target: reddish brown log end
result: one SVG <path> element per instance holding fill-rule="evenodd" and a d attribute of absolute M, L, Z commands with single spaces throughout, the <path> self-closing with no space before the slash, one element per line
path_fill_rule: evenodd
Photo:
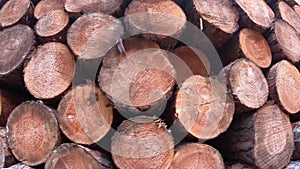
<path fill-rule="evenodd" d="M 148 117 L 141 116 L 133 119 L 127 120 L 122 123 L 118 128 L 118 130 L 113 136 L 111 145 L 112 151 L 112 156 L 115 163 L 120 169 L 125 169 L 129 168 L 134 169 L 139 169 L 143 168 L 156 169 L 156 168 L 165 169 L 169 168 L 170 164 L 171 164 L 174 153 L 173 149 L 174 145 L 173 139 L 171 135 L 167 130 L 163 122 L 159 119 Z"/>
<path fill-rule="evenodd" d="M 97 163 L 97 162 L 91 155 L 78 145 L 70 143 L 64 143 L 66 144 L 62 144 L 57 148 L 53 151 L 47 160 L 45 165 L 45 169 L 66 169 L 70 168 L 83 169 L 105 169 L 101 165 Z"/>
<path fill-rule="evenodd" d="M 37 98 L 42 99 L 52 99 L 58 96 L 64 92 L 71 84 L 73 77 L 74 70 L 75 64 L 75 60 L 73 56 L 66 45 L 59 43 L 52 42 L 54 43 L 48 43 L 41 46 L 31 55 L 31 58 L 24 70 L 24 81 L 27 88 L 32 95 Z"/>
<path fill-rule="evenodd" d="M 227 130 L 232 120 L 233 115 L 234 111 L 234 104 L 230 97 L 226 92 L 225 85 L 222 85 L 220 81 L 215 79 L 203 77 L 196 75 L 187 79 L 182 85 L 177 95 L 176 100 L 176 115 L 178 120 L 189 133 L 196 137 L 200 139 L 211 139 L 217 137 L 221 133 Z"/>
<path fill-rule="evenodd" d="M 206 168 L 213 169 L 224 169 L 224 165 L 223 160 L 221 155 L 217 150 L 212 147 L 208 145 L 197 143 L 190 143 L 188 144 L 182 145 L 175 149 L 176 152 L 173 159 L 170 169 L 192 168 L 203 169 L 208 169 Z"/>
<path fill-rule="evenodd" d="M 43 15 L 54 10 L 64 10 L 64 0 L 42 0 L 35 6 L 34 11 L 34 15 L 36 19 L 40 19 Z"/>
<path fill-rule="evenodd" d="M 82 86 L 78 86 L 69 91 L 63 98 L 60 103 L 58 108 L 58 112 L 57 116 L 60 127 L 63 133 L 71 140 L 76 143 L 83 144 L 91 144 L 95 143 L 105 136 L 109 129 L 112 123 L 113 116 L 112 107 L 108 106 L 108 101 L 103 93 L 96 87 L 92 85 L 84 85 Z"/>
<path fill-rule="evenodd" d="M 270 97 L 275 100 L 279 104 L 288 112 L 292 114 L 294 114 L 300 111 L 300 75 L 298 69 L 293 65 L 289 62 L 285 60 L 279 62 L 272 67 L 269 72 L 267 77 L 270 90 Z"/>
<path fill-rule="evenodd" d="M 8 140 L 9 147 L 16 158 L 20 161 L 25 164 L 35 166 L 44 163 L 58 142 L 59 136 L 59 130 L 57 121 L 53 111 L 49 108 L 40 103 L 34 102 L 25 102 L 17 107 L 11 114 L 7 122 Z"/>

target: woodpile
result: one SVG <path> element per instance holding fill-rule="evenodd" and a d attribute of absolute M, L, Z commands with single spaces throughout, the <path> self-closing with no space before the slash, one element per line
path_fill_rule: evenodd
<path fill-rule="evenodd" d="M 49 169 L 75 168 L 84 169 L 183 169 L 187 168 L 206 169 L 300 169 L 300 0 L 103 0 L 0 0 L 0 168 L 19 169 L 44 168 Z"/>

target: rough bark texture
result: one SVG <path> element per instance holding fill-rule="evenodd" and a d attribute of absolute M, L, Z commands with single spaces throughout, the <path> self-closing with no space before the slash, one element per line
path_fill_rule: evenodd
<path fill-rule="evenodd" d="M 238 23 L 239 17 L 239 13 L 236 7 L 232 5 L 231 1 L 225 0 L 189 0 L 186 6 L 185 10 L 188 16 L 188 20 L 194 24 L 201 29 L 205 33 L 212 43 L 216 48 L 220 48 L 230 37 L 233 33 L 237 31 L 239 27 Z"/>
<path fill-rule="evenodd" d="M 294 160 L 300 160 L 300 122 L 296 122 L 294 123 L 293 124 L 294 139 L 295 149 L 292 157 L 293 159 Z M 300 165 L 299 166 L 300 168 Z"/>
<path fill-rule="evenodd" d="M 233 161 L 238 161 L 261 168 L 282 168 L 288 164 L 292 155 L 294 147 L 294 141 L 291 123 L 287 115 L 283 113 L 277 105 L 269 103 L 261 108 L 255 113 L 243 116 L 237 117 L 232 124 L 228 131 L 221 137 L 219 146 L 217 147 L 221 152 L 224 158 Z"/>
<path fill-rule="evenodd" d="M 6 169 L 33 169 L 33 168 L 24 164 L 20 163 L 15 165 L 14 165 L 7 168 L 3 168 Z"/>
<path fill-rule="evenodd" d="M 177 43 L 176 38 L 179 38 L 185 28 L 186 16 L 182 9 L 174 2 L 170 0 L 152 0 L 146 1 L 136 0 L 132 0 L 125 12 L 125 24 L 127 29 L 132 35 L 141 34 L 145 38 L 149 40 L 153 40 L 157 42 L 161 48 L 169 50 L 174 48 Z"/>
<path fill-rule="evenodd" d="M 294 114 L 300 111 L 300 98 L 299 94 L 300 90 L 300 76 L 299 72 L 296 67 L 289 62 L 285 60 L 282 61 L 277 63 L 278 64 L 273 65 L 268 74 L 267 77 L 269 87 L 270 95 L 271 98 L 281 105 L 281 107 L 289 113 Z"/>
<path fill-rule="evenodd" d="M 55 111 L 46 106 L 41 103 L 37 102 L 25 102 L 14 109 L 9 118 L 6 126 L 8 133 L 8 144 L 14 156 L 21 162 L 28 165 L 33 166 L 38 165 L 44 163 L 52 151 L 59 141 L 59 130 L 57 121 L 55 115 L 54 116 Z"/>
<path fill-rule="evenodd" d="M 163 169 L 168 169 L 171 163 L 174 153 L 173 147 L 174 147 L 173 139 L 171 135 L 167 130 L 165 125 L 160 119 L 148 117 L 140 116 L 125 121 L 119 126 L 112 139 L 111 150 L 113 159 L 118 168 L 123 169 L 139 169 L 143 168 L 154 169 L 158 168 Z"/>
<path fill-rule="evenodd" d="M 182 85 L 176 97 L 176 112 L 175 116 L 178 120 L 174 123 L 179 123 L 192 135 L 200 139 L 211 139 L 217 137 L 221 133 L 227 130 L 232 120 L 234 112 L 234 104 L 232 100 L 226 91 L 226 87 L 221 82 L 216 79 L 211 78 L 207 78 L 197 75 L 195 75 L 187 79 Z"/>
<path fill-rule="evenodd" d="M 215 149 L 212 147 L 208 145 L 197 143 L 189 143 L 180 146 L 175 149 L 176 153 L 175 154 L 173 160 L 171 164 L 170 169 L 191 168 L 195 168 L 199 169 L 203 168 L 218 169 L 223 169 L 225 168 L 221 154 Z"/>
<path fill-rule="evenodd" d="M 7 134 L 6 129 L 1 127 L 0 130 L 0 152 L 2 152 L 0 156 L 1 160 L 1 164 L 0 167 L 8 167 L 12 165 L 17 163 L 17 161 L 13 155 L 10 149 L 9 148 L 7 140 Z"/>
<path fill-rule="evenodd" d="M 64 0 L 41 0 L 41 2 L 40 0 L 36 6 L 35 5 L 34 12 L 34 16 L 36 19 L 40 19 L 41 17 L 49 12 L 56 10 L 64 10 Z"/>
<path fill-rule="evenodd" d="M 71 53 L 67 46 L 63 44 L 55 42 L 47 43 L 39 47 L 31 54 L 30 59 L 28 63 L 24 69 L 24 81 L 26 86 L 28 90 L 35 98 L 42 99 L 53 99 L 58 96 L 62 94 L 71 84 L 73 78 L 75 62 L 74 56 Z"/>
<path fill-rule="evenodd" d="M 243 57 L 247 58 L 262 68 L 266 68 L 270 66 L 271 64 L 272 58 L 272 54 L 269 46 L 268 43 L 264 37 L 258 32 L 248 28 L 244 28 L 229 41 L 224 45 L 223 50 L 220 51 L 221 59 L 224 65 L 227 65 L 235 60 L 239 58 L 243 58 Z"/>
<path fill-rule="evenodd" d="M 67 93 L 61 101 L 58 108 L 58 114 L 57 114 L 59 125 L 63 133 L 71 140 L 76 143 L 83 144 L 92 144 L 97 142 L 103 137 L 104 137 L 110 128 L 112 123 L 113 117 L 112 107 L 110 106 L 108 101 L 103 93 L 96 87 L 92 85 L 81 85 L 74 88 Z"/>
<path fill-rule="evenodd" d="M 300 162 L 298 161 L 292 161 L 284 168 L 287 169 L 300 169 Z"/>

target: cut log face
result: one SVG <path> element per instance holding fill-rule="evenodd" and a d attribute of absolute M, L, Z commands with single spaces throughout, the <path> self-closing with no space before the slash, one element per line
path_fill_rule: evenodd
<path fill-rule="evenodd" d="M 204 168 L 217 169 L 225 169 L 224 165 L 223 160 L 221 155 L 217 150 L 212 147 L 208 145 L 197 143 L 190 143 L 188 144 L 182 145 L 175 149 L 176 152 L 173 159 L 170 169 L 191 168 L 196 168 L 200 169 L 201 168 L 206 169 Z"/>
<path fill-rule="evenodd" d="M 64 34 L 61 33 L 67 33 L 62 31 L 66 29 L 69 22 L 69 15 L 65 12 L 62 10 L 53 10 L 46 14 L 41 17 L 36 24 L 35 27 L 36 32 L 38 36 L 49 39 L 51 41 L 62 41 L 63 39 Z"/>
<path fill-rule="evenodd" d="M 68 45 L 76 56 L 80 56 L 80 58 L 90 59 L 91 58 L 98 58 L 105 55 L 110 48 L 115 45 L 120 38 L 123 33 L 123 28 L 121 22 L 115 18 L 111 16 L 100 13 L 90 13 L 81 16 L 72 24 L 68 31 L 67 38 Z"/>
<path fill-rule="evenodd" d="M 280 62 L 279 62 L 272 67 L 269 72 L 267 77 L 270 90 L 270 97 L 275 100 L 279 104 L 289 113 L 294 114 L 300 111 L 300 75 L 298 69 L 293 65 L 289 62 L 285 60 L 284 60 Z"/>
<path fill-rule="evenodd" d="M 174 154 L 174 144 L 173 139 L 171 135 L 166 128 L 165 124 L 159 119 L 151 117 L 140 116 L 132 119 L 126 120 L 119 126 L 112 139 L 111 147 L 112 155 L 114 161 L 118 168 L 123 169 L 132 168 L 130 169 L 153 168 L 167 169 L 170 165 Z"/>
<path fill-rule="evenodd" d="M 29 0 L 10 0 L 1 8 L 0 13 L 0 25 L 1 27 L 5 27 L 10 26 L 17 23 L 19 21 L 24 17 L 30 13 L 31 15 L 33 11 L 31 11 L 31 1 Z M 31 18 L 26 18 L 29 19 Z"/>
<path fill-rule="evenodd" d="M 227 130 L 232 120 L 233 115 L 234 111 L 234 104 L 230 97 L 226 92 L 225 85 L 222 85 L 220 81 L 210 78 L 203 77 L 196 75 L 187 79 L 182 85 L 176 97 L 176 115 L 180 124 L 192 135 L 200 139 L 211 139 L 217 137 L 221 133 Z"/>
<path fill-rule="evenodd" d="M 40 19 L 41 17 L 49 12 L 56 10 L 64 10 L 64 0 L 41 0 L 41 2 L 40 0 L 36 6 L 35 5 L 34 12 L 34 16 L 36 19 Z"/>
<path fill-rule="evenodd" d="M 47 161 L 45 165 L 45 169 L 59 169 L 66 168 L 95 169 L 105 169 L 101 165 L 97 163 L 97 162 L 91 155 L 78 145 L 70 143 L 64 143 L 66 144 L 62 144 L 52 152 Z"/>
<path fill-rule="evenodd" d="M 282 1 L 281 1 L 279 2 L 278 3 L 278 15 L 280 15 L 281 19 L 285 21 L 291 25 L 296 31 L 299 35 L 300 33 L 300 16 L 298 16 L 294 10 L 286 3 Z"/>
<path fill-rule="evenodd" d="M 120 53 L 116 46 L 110 50 L 103 60 L 103 64 L 98 77 L 99 81 L 99 85 L 101 88 L 115 104 L 119 108 L 130 108 L 125 112 L 130 111 L 140 113 L 149 109 L 153 106 L 157 105 L 169 98 L 171 94 L 175 81 L 174 83 L 175 72 L 173 67 L 167 57 L 166 53 L 159 49 L 157 44 L 155 42 L 137 38 L 129 38 L 124 41 L 124 45 L 125 53 Z"/>
<path fill-rule="evenodd" d="M 44 45 L 39 47 L 31 56 L 31 58 L 24 70 L 24 81 L 27 88 L 32 95 L 37 98 L 42 99 L 52 99 L 58 96 L 64 92 L 71 84 L 73 77 L 75 64 L 75 60 L 73 56 L 66 45 L 59 43 L 52 42 L 54 43 L 48 43 Z"/>
<path fill-rule="evenodd" d="M 248 26 L 252 27 L 253 29 L 260 30 L 264 30 L 270 27 L 275 19 L 275 15 L 271 8 L 269 7 L 265 1 L 266 0 L 254 0 L 250 1 L 246 0 L 236 0 L 236 2 L 243 11 L 244 11 L 248 18 L 242 18 L 242 22 L 241 24 L 247 27 Z"/>
<path fill-rule="evenodd" d="M 65 3 L 65 7 L 66 11 L 74 13 L 84 12 L 85 13 L 96 12 L 100 12 L 106 14 L 112 14 L 120 9 L 123 2 L 123 0 L 109 0 L 111 1 L 103 0 L 89 0 L 82 2 L 84 1 L 70 0 L 66 0 Z"/>
<path fill-rule="evenodd" d="M 132 0 L 128 7 L 126 8 L 125 15 L 126 16 L 125 21 L 126 28 L 129 30 L 132 35 L 138 34 L 142 34 L 143 37 L 149 40 L 153 40 L 157 42 L 162 48 L 167 49 L 173 49 L 177 43 L 177 40 L 172 38 L 179 38 L 183 31 L 185 27 L 186 21 L 186 16 L 182 9 L 174 2 L 170 0 L 166 0 L 162 1 L 158 0 L 143 1 L 137 0 Z"/>
<path fill-rule="evenodd" d="M 71 140 L 76 143 L 83 144 L 91 144 L 95 143 L 105 136 L 109 129 L 112 123 L 113 116 L 112 107 L 108 106 L 108 101 L 103 93 L 96 87 L 92 85 L 82 85 L 74 88 L 67 93 L 61 101 L 58 108 L 58 112 L 57 116 L 60 127 L 63 133 Z"/>
<path fill-rule="evenodd" d="M 58 142 L 59 136 L 59 131 L 58 126 L 55 115 L 53 110 L 47 107 L 40 103 L 36 102 L 25 102 L 18 106 L 11 114 L 8 120 L 7 125 L 8 145 L 15 157 L 20 161 L 25 164 L 33 166 L 38 165 L 44 163 Z"/>
<path fill-rule="evenodd" d="M 35 43 L 33 30 L 29 27 L 24 25 L 17 25 L 3 30 L 0 34 L 0 79 L 6 83 L 10 85 L 22 86 L 22 68 L 23 64 L 26 60 L 30 52 L 33 48 L 34 43 Z"/>
<path fill-rule="evenodd" d="M 272 54 L 268 43 L 266 39 L 258 32 L 248 28 L 244 28 L 233 38 L 225 45 L 223 49 L 220 53 L 221 54 L 223 63 L 226 65 L 239 58 L 244 57 L 248 58 L 250 60 L 255 63 L 260 67 L 262 68 L 266 68 L 270 66 L 272 61 Z"/>

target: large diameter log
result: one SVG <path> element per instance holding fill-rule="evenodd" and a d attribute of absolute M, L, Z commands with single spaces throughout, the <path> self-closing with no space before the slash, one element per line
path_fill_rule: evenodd
<path fill-rule="evenodd" d="M 66 143 L 62 144 L 54 150 L 53 151 L 47 160 L 45 165 L 45 169 L 59 169 L 66 168 L 95 169 L 106 169 L 107 167 L 102 166 L 86 151 L 78 145 L 71 143 Z"/>
<path fill-rule="evenodd" d="M 241 58 L 232 63 L 224 68 L 219 74 L 219 75 L 227 85 L 231 94 L 233 95 L 235 102 L 235 107 L 236 112 L 244 112 L 248 111 L 252 109 L 256 109 L 264 105 L 267 100 L 269 93 L 268 84 L 266 79 L 263 73 L 259 67 L 254 63 L 247 59 Z"/>
<path fill-rule="evenodd" d="M 29 27 L 24 25 L 17 25 L 3 30 L 0 34 L 0 82 L 6 85 L 19 87 L 24 89 L 23 75 L 22 77 L 23 71 L 23 65 L 27 59 L 29 54 L 33 48 L 35 43 L 33 30 Z"/>
<path fill-rule="evenodd" d="M 185 10 L 188 16 L 188 20 L 194 24 L 202 30 L 207 36 L 215 47 L 219 48 L 229 39 L 231 35 L 239 29 L 238 21 L 239 19 L 239 13 L 236 7 L 232 5 L 231 1 L 225 0 L 212 0 L 214 1 L 206 0 L 189 0 L 186 6 Z"/>
<path fill-rule="evenodd" d="M 234 112 L 234 104 L 232 100 L 227 92 L 226 87 L 219 80 L 211 78 L 203 77 L 198 75 L 194 75 L 183 82 L 183 83 L 176 97 L 176 112 L 175 116 L 177 119 L 176 123 L 180 124 L 193 136 L 202 140 L 207 139 L 211 139 L 217 137 L 221 133 L 227 130 L 232 120 Z"/>
<path fill-rule="evenodd" d="M 298 69 L 293 65 L 289 62 L 285 60 L 283 60 L 272 66 L 267 76 L 268 84 L 269 85 L 270 97 L 274 100 L 285 110 L 289 113 L 294 114 L 300 111 L 300 97 L 299 93 L 300 89 L 300 75 Z"/>
<path fill-rule="evenodd" d="M 59 130 L 57 121 L 54 113 L 56 113 L 54 110 L 38 102 L 24 102 L 16 108 L 14 110 L 9 117 L 6 128 L 7 128 L 7 132 L 8 142 L 9 147 L 16 158 L 23 163 L 31 166 L 35 166 L 41 164 L 45 162 L 52 151 L 59 141 Z"/>
<path fill-rule="evenodd" d="M 174 2 L 170 0 L 152 0 L 148 1 L 132 0 L 125 12 L 125 23 L 126 27 L 132 35 L 141 34 L 145 38 L 149 40 L 154 40 L 159 44 L 161 48 L 169 50 L 174 48 L 178 41 L 177 40 L 183 32 L 186 24 L 186 16 L 182 9 Z"/>
<path fill-rule="evenodd" d="M 56 10 L 64 10 L 64 0 L 41 0 L 41 2 L 40 0 L 36 6 L 35 5 L 34 12 L 34 16 L 36 19 L 40 19 L 41 17 L 49 12 Z"/>
<path fill-rule="evenodd" d="M 75 59 L 66 45 L 55 42 L 47 43 L 37 48 L 31 55 L 29 61 L 24 69 L 24 81 L 26 86 L 28 90 L 35 98 L 42 99 L 53 99 L 58 96 L 62 94 L 71 84 L 73 78 L 75 63 Z"/>
<path fill-rule="evenodd" d="M 158 48 L 158 46 L 155 42 L 133 37 L 124 40 L 124 52 L 120 52 L 117 47 L 112 48 L 105 57 L 98 78 L 100 88 L 105 92 L 115 105 L 117 109 L 123 113 L 130 115 L 145 114 L 155 114 L 160 113 L 159 110 L 162 106 L 172 94 L 172 90 L 175 83 L 174 79 L 175 75 L 174 68 L 170 62 L 166 53 Z"/>
<path fill-rule="evenodd" d="M 0 13 L 0 27 L 7 27 L 13 25 L 17 23 L 29 25 L 31 24 L 33 17 L 33 6 L 30 0 L 10 0 L 1 8 Z"/>
<path fill-rule="evenodd" d="M 293 153 L 294 147 L 294 139 L 291 124 L 287 115 L 281 111 L 277 105 L 269 103 L 265 105 L 255 113 L 239 117 L 236 118 L 227 132 L 223 136 L 219 138 L 219 144 L 216 145 L 226 160 L 243 162 L 243 163 L 265 169 L 266 168 L 282 168 L 288 164 Z"/>
<path fill-rule="evenodd" d="M 268 28 L 270 28 L 275 19 L 275 14 L 265 1 L 266 0 L 254 0 L 250 1 L 246 0 L 237 0 L 235 1 L 241 9 L 242 13 L 241 12 L 240 25 L 243 27 L 249 27 L 253 29 L 258 31 L 263 32 Z"/>
<path fill-rule="evenodd" d="M 175 154 L 173 160 L 171 164 L 170 169 L 191 168 L 204 169 L 208 168 L 211 169 L 222 169 L 226 168 L 224 166 L 223 159 L 221 155 L 217 150 L 212 147 L 208 145 L 197 143 L 189 143 L 182 145 L 178 146 L 175 150 Z"/>
<path fill-rule="evenodd" d="M 118 168 L 123 169 L 139 169 L 143 168 L 156 169 L 168 169 L 171 163 L 174 153 L 173 149 L 174 145 L 173 139 L 171 135 L 166 128 L 165 124 L 159 119 L 150 117 L 140 116 L 132 119 L 126 120 L 119 126 L 112 139 L 111 147 L 112 155 L 114 161 Z"/>
<path fill-rule="evenodd" d="M 296 31 L 293 27 L 286 22 L 282 20 L 276 20 L 274 25 L 268 34 L 268 41 L 272 52 L 273 58 L 273 62 L 277 62 L 284 59 L 287 59 L 294 63 L 296 63 L 300 61 L 300 47 L 299 49 L 300 44 L 300 40 Z"/>
<path fill-rule="evenodd" d="M 222 61 L 224 65 L 227 65 L 235 60 L 239 58 L 247 58 L 262 68 L 266 68 L 270 66 L 272 61 L 272 54 L 268 43 L 266 39 L 258 32 L 248 28 L 244 28 L 230 40 L 226 43 L 220 52 L 221 58 Z"/>
<path fill-rule="evenodd" d="M 112 107 L 110 106 L 108 101 L 103 93 L 96 87 L 92 85 L 82 85 L 75 87 L 66 94 L 60 102 L 58 108 L 58 112 L 57 116 L 60 128 L 65 135 L 71 140 L 76 143 L 83 144 L 92 144 L 97 142 L 106 135 L 110 128 L 112 123 L 113 115 Z"/>
<path fill-rule="evenodd" d="M 13 155 L 10 149 L 9 148 L 7 140 L 7 134 L 6 129 L 1 127 L 0 130 L 0 156 L 1 158 L 0 167 L 7 167 L 17 163 L 17 161 Z"/>

